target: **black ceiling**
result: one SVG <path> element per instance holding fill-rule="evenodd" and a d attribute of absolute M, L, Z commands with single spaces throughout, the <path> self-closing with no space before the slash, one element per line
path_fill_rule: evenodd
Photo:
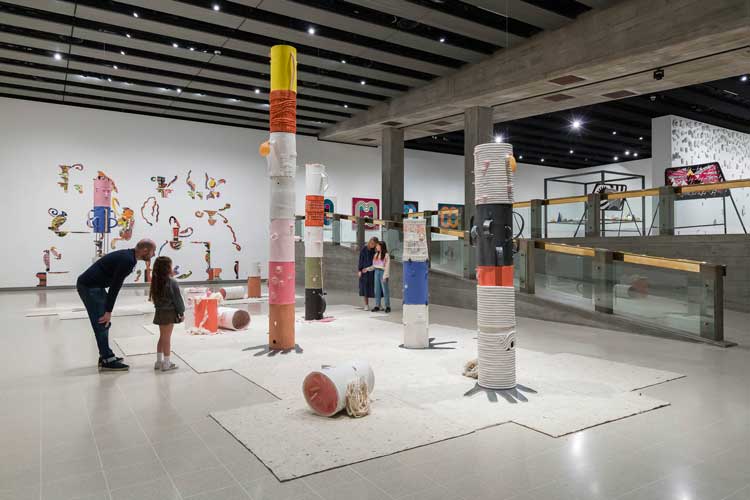
<path fill-rule="evenodd" d="M 592 8 L 611 0 L 464 0 L 406 0 L 401 2 L 373 0 L 121 0 L 33 1 L 0 1 L 0 96 L 265 129 L 267 124 L 269 46 L 282 43 L 294 45 L 299 53 L 298 129 L 301 134 L 316 135 L 319 130 L 351 115 L 521 41 L 544 30 L 557 28 Z"/>
<path fill-rule="evenodd" d="M 651 119 L 657 117 L 672 114 L 743 132 L 750 133 L 750 81 L 744 74 L 735 77 L 657 93 L 642 95 L 620 100 L 495 124 L 495 136 L 513 145 L 516 157 L 527 163 L 573 169 L 651 157 Z M 408 141 L 409 148 L 463 155 L 463 132 L 460 131 Z M 580 121 L 580 128 L 573 129 L 573 121 Z"/>

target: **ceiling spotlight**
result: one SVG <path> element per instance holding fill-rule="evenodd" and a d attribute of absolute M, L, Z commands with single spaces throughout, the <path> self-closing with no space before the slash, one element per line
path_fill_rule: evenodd
<path fill-rule="evenodd" d="M 108 82 L 112 82 L 112 81 L 111 77 L 108 77 L 107 80 Z"/>
<path fill-rule="evenodd" d="M 222 51 L 221 53 L 221 50 L 216 49 L 215 51 L 214 49 L 214 54 L 217 55 L 221 55 Z"/>
<path fill-rule="evenodd" d="M 255 94 L 259 94 L 260 93 L 260 89 L 257 89 L 257 87 L 254 91 Z"/>
<path fill-rule="evenodd" d="M 176 91 L 177 93 L 181 93 L 182 91 L 182 89 L 181 88 L 177 88 Z"/>
<path fill-rule="evenodd" d="M 612 131 L 612 135 L 617 135 L 617 131 Z"/>
<path fill-rule="evenodd" d="M 360 83 L 361 85 L 365 85 L 366 83 L 366 81 L 365 80 L 361 80 Z"/>
<path fill-rule="evenodd" d="M 173 48 L 177 48 L 180 46 L 177 43 L 173 42 L 172 44 Z"/>
<path fill-rule="evenodd" d="M 236 102 L 239 101 L 235 98 L 230 98 L 230 101 L 232 102 Z"/>
<path fill-rule="evenodd" d="M 613 159 L 615 161 L 619 161 L 619 157 L 618 156 L 614 156 Z"/>
<path fill-rule="evenodd" d="M 125 51 L 123 50 L 121 50 L 120 53 L 122 55 L 126 55 Z"/>
<path fill-rule="evenodd" d="M 638 157 L 638 153 L 636 152 L 634 153 L 633 154 L 634 157 Z"/>
<path fill-rule="evenodd" d="M 569 154 L 574 154 L 574 150 L 572 149 L 570 149 L 569 152 Z"/>
<path fill-rule="evenodd" d="M 447 40 L 443 37 L 442 36 L 439 40 L 440 43 L 443 43 Z"/>
<path fill-rule="evenodd" d="M 125 36 L 128 38 L 131 38 L 131 35 L 128 33 L 127 32 Z"/>
<path fill-rule="evenodd" d="M 582 124 L 580 120 L 577 119 L 573 121 L 571 125 L 573 129 L 580 129 L 580 128 Z"/>
<path fill-rule="evenodd" d="M 740 81 L 743 82 L 744 82 L 748 81 L 748 76 L 746 75 L 742 75 L 744 76 L 740 77 Z"/>
<path fill-rule="evenodd" d="M 519 159 L 523 159 L 523 155 L 519 155 Z"/>
<path fill-rule="evenodd" d="M 196 95 L 200 97 L 202 97 L 205 95 L 202 93 L 197 93 Z"/>
<path fill-rule="evenodd" d="M 626 156 L 630 156 L 630 151 L 628 150 L 626 150 L 625 153 Z"/>
<path fill-rule="evenodd" d="M 344 108 L 348 108 L 348 104 L 344 104 L 343 106 Z"/>
<path fill-rule="evenodd" d="M 346 64 L 346 60 L 343 60 L 342 58 L 341 62 L 342 64 Z"/>
<path fill-rule="evenodd" d="M 62 59 L 62 55 L 58 53 L 55 53 L 53 56 L 54 59 L 59 61 L 60 60 Z"/>
<path fill-rule="evenodd" d="M 500 135 L 496 135 L 494 139 L 495 143 L 502 143 L 503 141 L 503 137 L 500 133 Z"/>
<path fill-rule="evenodd" d="M 643 136 L 640 136 L 639 139 L 641 142 L 643 140 Z"/>
<path fill-rule="evenodd" d="M 213 8 L 214 11 L 220 11 L 220 6 L 218 4 L 214 4 L 212 8 Z"/>
<path fill-rule="evenodd" d="M 544 158 L 540 158 L 542 159 L 540 160 L 542 163 L 546 161 L 545 160 Z"/>
<path fill-rule="evenodd" d="M 196 49 L 194 47 L 190 47 L 189 49 L 190 51 L 194 51 Z"/>
<path fill-rule="evenodd" d="M 314 27 L 309 27 L 307 31 L 309 33 L 307 34 L 313 35 L 317 32 L 316 31 Z"/>
<path fill-rule="evenodd" d="M 138 18 L 139 16 L 137 12 L 133 12 L 133 17 Z"/>
<path fill-rule="evenodd" d="M 117 70 L 118 68 L 118 66 L 117 65 L 113 65 L 113 69 Z"/>

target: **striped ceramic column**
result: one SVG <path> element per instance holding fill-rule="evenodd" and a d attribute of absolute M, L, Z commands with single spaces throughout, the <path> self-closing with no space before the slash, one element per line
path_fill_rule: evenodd
<path fill-rule="evenodd" d="M 473 230 L 477 239 L 477 287 L 479 386 L 492 389 L 508 389 L 516 386 L 515 353 L 516 320 L 515 315 L 515 293 L 513 285 L 513 221 L 512 217 L 513 187 L 512 179 L 515 162 L 511 144 L 490 143 L 477 145 L 474 150 L 475 166 L 476 224 Z"/>
<path fill-rule="evenodd" d="M 268 272 L 269 300 L 269 348 L 273 350 L 292 349 L 295 345 L 295 327 L 294 323 L 295 291 L 294 231 L 295 215 L 295 191 L 294 178 L 296 170 L 296 107 L 297 71 L 296 48 L 284 45 L 275 45 L 271 49 L 270 132 L 268 161 L 270 181 L 270 251 Z"/>
<path fill-rule="evenodd" d="M 324 192 L 326 188 L 326 181 L 325 166 L 320 164 L 306 164 L 305 232 L 304 238 L 305 252 L 305 320 L 322 320 L 326 305 L 323 295 L 323 245 L 324 207 Z"/>
<path fill-rule="evenodd" d="M 403 226 L 404 240 L 402 256 L 403 260 L 403 302 L 404 348 L 429 348 L 428 323 L 428 276 L 429 272 L 428 263 L 428 252 L 426 234 L 426 221 L 422 218 L 409 218 L 403 220 Z"/>

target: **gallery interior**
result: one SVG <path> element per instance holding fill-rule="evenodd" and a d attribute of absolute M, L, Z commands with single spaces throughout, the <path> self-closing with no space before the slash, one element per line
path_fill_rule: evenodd
<path fill-rule="evenodd" d="M 0 300 L 0 499 L 27 500 L 366 500 L 750 500 L 750 2 L 743 0 L 0 0 L 0 166 L 4 175 Z"/>

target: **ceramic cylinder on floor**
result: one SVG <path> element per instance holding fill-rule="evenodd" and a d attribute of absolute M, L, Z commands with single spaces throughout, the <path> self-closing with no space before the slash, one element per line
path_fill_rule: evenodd
<path fill-rule="evenodd" d="M 475 225 L 471 231 L 476 235 L 477 269 L 477 303 L 479 386 L 491 389 L 512 389 L 516 384 L 515 338 L 515 291 L 513 287 L 513 210 L 513 177 L 512 166 L 516 164 L 512 157 L 513 152 L 511 144 L 497 143 L 476 145 L 474 152 L 474 175 L 476 212 Z"/>
<path fill-rule="evenodd" d="M 271 236 L 269 262 L 269 348 L 273 350 L 284 350 L 293 348 L 295 344 L 294 307 L 295 295 L 293 222 L 295 211 L 296 137 L 297 52 L 292 46 L 276 45 L 271 48 L 269 124 L 270 132 L 267 157 L 270 186 L 270 202 Z"/>
<path fill-rule="evenodd" d="M 303 382 L 303 394 L 310 408 L 319 415 L 329 417 L 334 415 L 343 410 L 346 404 L 346 391 L 349 384 L 361 378 L 367 384 L 368 394 L 374 390 L 374 373 L 368 362 L 362 361 L 351 361 L 335 366 L 325 367 L 320 370 L 314 371 L 307 375 Z"/>
<path fill-rule="evenodd" d="M 226 307 L 218 307 L 218 326 L 223 329 L 236 330 L 241 330 L 246 328 L 249 324 L 251 320 L 250 314 L 245 310 Z"/>
<path fill-rule="evenodd" d="M 245 298 L 246 292 L 244 287 L 240 286 L 234 286 L 232 287 L 224 287 L 219 289 L 219 292 L 225 300 L 234 300 L 241 299 Z"/>

